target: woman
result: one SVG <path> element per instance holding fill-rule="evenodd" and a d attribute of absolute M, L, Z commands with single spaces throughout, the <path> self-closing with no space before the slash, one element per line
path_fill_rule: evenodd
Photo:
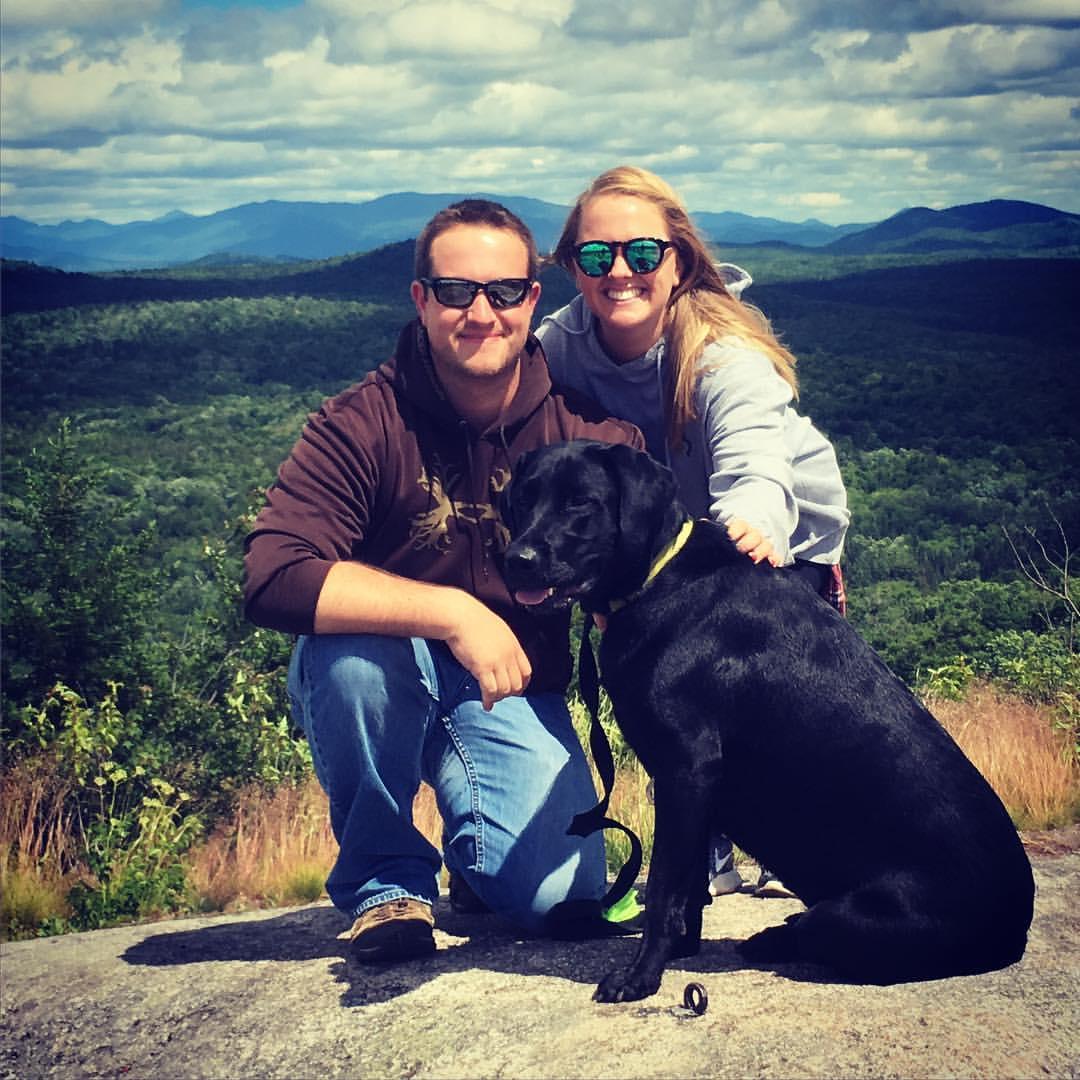
<path fill-rule="evenodd" d="M 774 566 L 788 565 L 843 611 L 843 589 L 838 565 L 849 520 L 844 486 L 831 443 L 792 406 L 797 394 L 794 357 L 776 338 L 763 314 L 739 298 L 751 278 L 737 267 L 715 264 L 681 200 L 669 185 L 648 171 L 624 165 L 599 175 L 574 204 L 552 256 L 575 280 L 580 294 L 568 305 L 544 319 L 538 331 L 555 384 L 587 394 L 611 414 L 634 422 L 643 431 L 649 452 L 673 470 L 684 506 L 695 516 L 708 516 L 725 525 L 736 546 L 756 562 L 766 559 Z M 743 881 L 734 867 L 730 842 L 721 836 L 713 842 L 709 891 L 715 895 L 739 890 Z M 787 894 L 780 883 L 764 870 L 756 891 L 761 895 Z"/>

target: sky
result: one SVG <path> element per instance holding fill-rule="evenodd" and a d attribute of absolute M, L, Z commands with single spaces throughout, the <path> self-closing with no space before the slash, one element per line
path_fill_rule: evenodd
<path fill-rule="evenodd" d="M 833 224 L 875 222 L 911 206 L 943 207 L 995 198 L 1022 199 L 1080 213 L 1080 0 L 304 0 L 4 0 L 0 7 L 0 209 L 43 224 L 94 217 L 115 223 L 151 218 L 179 209 L 197 215 L 263 200 L 359 202 L 397 191 L 523 195 L 568 205 L 596 174 L 619 163 L 640 164 L 669 180 L 693 211 L 732 211 L 798 222 L 812 217 Z"/>

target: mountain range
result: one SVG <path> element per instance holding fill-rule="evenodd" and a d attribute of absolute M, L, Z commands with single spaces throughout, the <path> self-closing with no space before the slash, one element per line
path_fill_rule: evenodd
<path fill-rule="evenodd" d="M 94 219 L 43 226 L 13 215 L 0 218 L 0 253 L 3 257 L 71 271 L 95 272 L 180 266 L 200 261 L 217 264 L 266 260 L 317 260 L 364 252 L 416 236 L 426 221 L 438 210 L 465 195 L 396 193 L 361 203 L 269 202 L 250 203 L 203 216 L 174 212 L 153 220 L 114 224 Z M 957 249 L 999 254 L 1014 251 L 1056 251 L 1067 254 L 1080 254 L 1080 216 L 1024 201 L 995 200 L 937 211 L 921 207 L 905 210 L 882 222 L 831 226 L 814 219 L 796 223 L 732 212 L 696 212 L 693 218 L 705 236 L 718 245 L 783 244 L 823 249 L 839 253 L 904 252 Z M 531 227 L 542 252 L 552 248 L 570 208 L 530 198 L 486 195 L 508 206 Z"/>

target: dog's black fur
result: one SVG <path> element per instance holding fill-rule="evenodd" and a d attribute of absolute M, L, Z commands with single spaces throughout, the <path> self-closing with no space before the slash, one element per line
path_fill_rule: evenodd
<path fill-rule="evenodd" d="M 751 563 L 714 523 L 696 522 L 686 547 L 645 587 L 649 566 L 685 520 L 670 471 L 628 447 L 576 441 L 531 452 L 518 461 L 502 510 L 513 539 L 504 557 L 507 584 L 535 603 L 537 588 L 553 588 L 542 608 L 577 601 L 589 612 L 612 612 L 600 646 L 601 676 L 612 700 L 618 724 L 655 783 L 655 838 L 646 894 L 646 924 L 639 952 L 628 969 L 609 973 L 595 992 L 600 1001 L 632 1000 L 656 993 L 667 960 L 698 952 L 710 833 L 724 833 L 783 880 L 809 909 L 742 942 L 742 955 L 753 962 L 809 961 L 827 965 L 851 980 L 881 984 L 984 972 L 1016 962 L 1023 954 L 1033 908 L 1034 881 L 1025 852 L 1001 801 L 945 731 L 840 615 L 792 573 Z"/>

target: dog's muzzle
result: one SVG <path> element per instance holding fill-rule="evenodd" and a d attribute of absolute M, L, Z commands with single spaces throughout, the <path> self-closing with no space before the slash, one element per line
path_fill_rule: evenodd
<path fill-rule="evenodd" d="M 571 590 L 562 588 L 557 584 L 545 583 L 545 561 L 538 550 L 529 544 L 514 543 L 507 549 L 504 560 L 504 571 L 507 584 L 516 602 L 524 606 L 534 607 L 547 603 L 558 606 L 572 602 L 574 596 Z"/>

